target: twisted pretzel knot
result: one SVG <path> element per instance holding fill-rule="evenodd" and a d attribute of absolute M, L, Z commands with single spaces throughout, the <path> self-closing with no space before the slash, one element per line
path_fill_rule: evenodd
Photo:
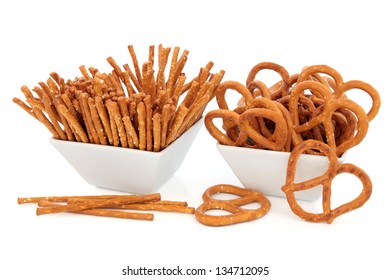
<path fill-rule="evenodd" d="M 208 188 L 204 193 L 202 197 L 204 202 L 196 209 L 195 213 L 197 220 L 203 224 L 211 226 L 221 226 L 234 224 L 254 220 L 259 218 L 267 214 L 271 206 L 270 202 L 262 193 L 247 189 L 241 188 L 236 186 L 225 184 L 220 184 Z M 227 200 L 221 200 L 213 198 L 214 194 L 223 193 L 238 195 L 238 198 Z M 218 216 L 207 214 L 207 211 L 214 210 L 216 209 L 223 210 L 230 212 L 232 214 Z M 257 201 L 260 205 L 260 207 L 256 209 L 245 209 L 239 206 L 241 206 L 249 204 Z"/>
<path fill-rule="evenodd" d="M 360 207 L 370 198 L 372 191 L 372 184 L 368 175 L 360 168 L 352 164 L 339 164 L 336 152 L 328 145 L 322 142 L 315 140 L 306 140 L 294 148 L 290 156 L 287 169 L 286 178 L 286 182 L 282 189 L 286 196 L 291 209 L 296 215 L 307 221 L 314 222 L 320 222 L 324 221 L 331 224 L 335 218 Z M 297 163 L 301 154 L 310 149 L 319 150 L 329 158 L 329 165 L 327 170 L 323 175 L 298 183 L 294 183 Z M 331 189 L 333 178 L 342 173 L 349 173 L 357 177 L 361 182 L 363 186 L 361 193 L 354 199 L 333 209 L 331 207 Z M 294 192 L 307 190 L 320 185 L 323 187 L 322 198 L 322 203 L 323 213 L 310 213 L 306 211 L 300 206 L 295 198 Z"/>
<path fill-rule="evenodd" d="M 205 120 L 206 127 L 214 138 L 221 144 L 290 152 L 295 146 L 308 139 L 313 139 L 326 143 L 332 148 L 336 150 L 336 154 L 340 156 L 349 149 L 359 144 L 367 134 L 369 123 L 378 113 L 381 103 L 379 93 L 370 85 L 364 82 L 355 80 L 344 82 L 342 76 L 334 69 L 326 65 L 315 65 L 304 68 L 299 74 L 289 75 L 288 71 L 280 65 L 269 62 L 263 62 L 254 66 L 249 73 L 246 82 L 246 86 L 234 81 L 227 81 L 220 84 L 216 91 L 216 98 L 219 108 L 207 114 Z M 364 111 L 362 107 L 347 97 L 347 92 L 353 89 L 360 89 L 371 97 L 372 105 L 368 112 Z M 281 76 L 281 80 L 269 88 L 261 81 L 256 79 L 257 74 L 264 69 L 273 70 Z M 227 90 L 235 90 L 241 97 L 236 108 L 230 110 L 225 97 Z M 212 121 L 216 118 L 222 119 L 222 130 L 218 129 Z M 315 150 L 307 150 L 305 153 L 318 154 Z"/>

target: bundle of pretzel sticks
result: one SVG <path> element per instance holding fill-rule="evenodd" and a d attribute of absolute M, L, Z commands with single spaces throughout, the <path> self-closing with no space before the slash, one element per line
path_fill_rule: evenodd
<path fill-rule="evenodd" d="M 143 195 L 107 195 L 85 196 L 60 196 L 34 197 L 18 198 L 18 204 L 35 203 L 39 206 L 36 211 L 37 215 L 51 214 L 67 212 L 79 214 L 119 218 L 129 219 L 146 220 L 150 221 L 154 219 L 154 213 L 131 212 L 127 210 L 156 211 L 172 212 L 194 214 L 195 209 L 188 206 L 187 202 L 162 200 L 159 193 Z"/>
<path fill-rule="evenodd" d="M 379 110 L 381 102 L 379 94 L 374 87 L 367 83 L 359 80 L 344 81 L 340 73 L 326 65 L 314 65 L 306 67 L 298 74 L 290 75 L 286 69 L 280 65 L 270 62 L 263 62 L 254 66 L 250 71 L 245 85 L 235 81 L 223 81 L 215 91 L 216 98 L 219 108 L 208 113 L 205 118 L 205 126 L 213 137 L 221 144 L 290 152 L 296 146 L 306 140 L 312 139 L 326 143 L 340 156 L 346 151 L 360 143 L 367 133 L 369 124 L 375 117 Z M 369 111 L 365 112 L 361 106 L 347 96 L 347 92 L 354 89 L 361 90 L 369 95 L 373 103 Z M 281 80 L 269 88 L 264 82 L 255 78 L 261 70 L 271 70 L 276 72 L 281 76 Z M 242 96 L 235 108 L 230 109 L 224 96 L 228 90 L 234 90 Z M 222 130 L 214 124 L 214 119 L 219 119 L 223 121 Z M 319 154 L 318 151 L 310 150 L 305 153 Z"/>
<path fill-rule="evenodd" d="M 128 63 L 121 68 L 111 56 L 106 59 L 112 67 L 112 71 L 108 73 L 101 72 L 92 66 L 87 69 L 84 65 L 79 67 L 82 76 L 66 81 L 57 72 L 52 72 L 46 82 L 40 82 L 31 91 L 25 84 L 21 89 L 25 97 L 25 102 L 15 96 L 14 102 L 44 125 L 56 139 L 132 148 L 157 152 L 162 150 L 174 141 L 200 119 L 209 101 L 213 99 L 215 90 L 223 78 L 224 70 L 214 74 L 210 72 L 214 62 L 209 62 L 205 67 L 201 67 L 198 76 L 188 81 L 183 71 L 189 52 L 185 49 L 180 55 L 180 48 L 163 47 L 160 43 L 157 52 L 157 63 L 155 63 L 155 45 L 149 46 L 148 60 L 140 66 L 133 46 L 129 44 L 128 48 L 133 64 L 133 70 Z"/>

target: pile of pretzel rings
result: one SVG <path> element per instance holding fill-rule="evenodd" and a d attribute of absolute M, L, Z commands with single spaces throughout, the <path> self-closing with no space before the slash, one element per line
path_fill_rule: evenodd
<path fill-rule="evenodd" d="M 290 152 L 286 175 L 286 182 L 281 188 L 285 194 L 291 209 L 294 213 L 306 221 L 332 223 L 336 217 L 360 207 L 370 198 L 372 191 L 372 183 L 368 175 L 360 168 L 352 164 L 340 164 L 337 159 L 349 149 L 361 143 L 368 131 L 369 123 L 377 116 L 381 103 L 379 93 L 370 84 L 356 80 L 345 82 L 339 72 L 326 65 L 315 65 L 306 67 L 298 74 L 290 75 L 286 69 L 276 63 L 264 62 L 254 66 L 249 73 L 245 85 L 235 81 L 223 81 L 214 92 L 219 109 L 208 112 L 205 117 L 205 125 L 210 134 L 221 144 L 233 146 Z M 361 182 L 363 186 L 361 193 L 354 199 L 334 209 L 331 208 L 331 185 L 334 177 L 342 173 L 349 173 L 357 177 Z M 297 161 L 302 153 L 321 155 L 329 158 L 329 166 L 325 173 L 318 177 L 299 183 L 294 183 Z M 310 189 L 319 185 L 323 186 L 322 199 L 323 213 L 311 213 L 304 211 L 295 198 L 294 192 Z M 225 204 L 211 203 L 207 197 L 205 205 L 197 209 L 198 220 L 206 224 L 204 215 L 205 209 L 222 209 L 243 217 L 242 208 L 239 212 L 232 206 L 239 206 L 234 203 L 227 208 Z M 358 104 L 347 96 L 347 92 L 353 89 L 358 89 L 369 94 L 372 101 L 372 107 L 367 112 Z M 269 88 L 265 83 L 255 78 L 261 70 L 273 70 L 281 76 L 281 80 Z M 236 107 L 231 110 L 228 106 L 225 95 L 228 90 L 233 90 L 242 95 Z M 269 210 L 269 202 L 263 202 L 259 210 L 265 207 L 261 217 Z M 222 130 L 214 123 L 216 119 L 222 119 Z M 240 222 L 238 216 L 233 219 Z M 252 219 L 247 216 L 247 220 Z"/>
<path fill-rule="evenodd" d="M 362 141 L 367 133 L 369 123 L 377 114 L 381 104 L 379 93 L 370 85 L 362 81 L 355 80 L 344 82 L 342 76 L 334 69 L 325 65 L 315 65 L 305 68 L 298 74 L 290 75 L 285 68 L 275 63 L 263 62 L 253 67 L 249 73 L 245 85 L 235 81 L 225 81 L 219 85 L 215 93 L 216 99 L 219 109 L 211 111 L 205 116 L 205 125 L 211 135 L 220 143 L 226 145 L 265 149 L 291 152 L 294 147 L 305 140 L 314 139 L 325 143 L 335 150 L 338 156 Z M 367 114 L 360 105 L 347 97 L 347 92 L 353 89 L 359 89 L 368 93 L 373 101 L 370 109 Z M 262 81 L 254 79 L 259 72 L 266 69 L 275 71 L 280 74 L 282 80 L 268 88 Z M 234 90 L 242 96 L 236 108 L 230 109 L 224 96 L 229 89 Z M 217 118 L 221 118 L 223 122 L 223 132 L 212 122 Z M 319 153 L 315 151 L 307 151 L 307 153 Z"/>

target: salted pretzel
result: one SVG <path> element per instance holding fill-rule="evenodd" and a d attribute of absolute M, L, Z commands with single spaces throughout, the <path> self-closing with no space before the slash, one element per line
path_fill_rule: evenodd
<path fill-rule="evenodd" d="M 328 87 L 320 83 L 313 81 L 304 81 L 297 84 L 293 89 L 290 95 L 289 104 L 289 108 L 292 118 L 295 132 L 300 133 L 306 132 L 321 124 L 322 124 L 325 131 L 326 142 L 331 148 L 335 149 L 338 156 L 342 155 L 345 151 L 358 144 L 363 140 L 368 131 L 368 126 L 369 120 L 364 110 L 356 103 L 351 100 L 344 98 L 335 99 Z M 333 113 L 340 109 L 346 109 L 352 112 L 357 117 L 357 131 L 355 135 L 337 146 L 334 131 L 332 119 Z M 298 108 L 298 102 L 300 97 L 304 92 L 306 90 L 311 90 L 313 94 L 323 100 L 323 104 L 321 107 L 321 112 L 304 123 L 300 123 Z"/>
<path fill-rule="evenodd" d="M 247 136 L 251 138 L 259 147 L 279 151 L 284 149 L 289 136 L 289 132 L 292 132 L 288 128 L 285 116 L 276 102 L 266 98 L 256 98 L 250 103 L 247 110 L 240 115 L 240 129 L 245 132 Z M 266 119 L 272 121 L 274 125 L 274 130 L 271 132 L 265 124 Z M 255 119 L 259 122 L 259 129 L 256 130 L 249 121 Z"/>
<path fill-rule="evenodd" d="M 352 164 L 339 164 L 335 150 L 328 145 L 320 141 L 314 140 L 306 140 L 294 148 L 289 158 L 286 176 L 286 183 L 281 187 L 286 196 L 291 209 L 296 215 L 309 222 L 323 222 L 332 223 L 335 218 L 360 207 L 369 199 L 372 192 L 372 184 L 368 175 L 360 168 Z M 310 149 L 318 150 L 326 156 L 329 160 L 329 165 L 325 173 L 317 177 L 302 182 L 296 183 L 295 178 L 297 163 L 302 153 Z M 343 173 L 349 173 L 357 177 L 361 182 L 363 186 L 361 193 L 354 199 L 333 209 L 331 207 L 331 190 L 333 179 L 338 175 Z M 304 191 L 320 185 L 323 187 L 322 196 L 322 203 L 323 213 L 311 213 L 304 210 L 298 203 L 294 194 L 297 191 Z"/>
<path fill-rule="evenodd" d="M 346 96 L 346 92 L 352 89 L 359 89 L 367 93 L 370 97 L 372 101 L 372 105 L 367 114 L 369 121 L 375 118 L 379 110 L 381 103 L 380 96 L 376 89 L 369 84 L 365 82 L 357 80 L 352 80 L 345 83 L 340 73 L 331 67 L 326 65 L 311 65 L 313 66 L 306 67 L 302 70 L 297 79 L 297 83 L 307 80 L 311 77 L 316 77 L 318 81 L 321 78 L 320 73 L 325 75 L 320 83 L 328 85 L 333 91 L 333 96 L 336 100 Z"/>
<path fill-rule="evenodd" d="M 208 188 L 203 194 L 202 196 L 204 203 L 197 208 L 195 212 L 195 216 L 200 223 L 210 226 L 221 226 L 234 224 L 254 220 L 259 218 L 267 214 L 271 206 L 270 201 L 260 192 L 242 188 L 237 186 L 225 184 L 219 184 Z M 213 196 L 220 193 L 233 194 L 239 196 L 238 198 L 227 200 L 214 199 Z M 218 215 L 220 216 L 206 214 L 209 210 L 217 210 L 215 209 L 229 211 L 232 214 L 224 215 Z M 239 207 L 241 206 L 249 204 L 257 201 L 260 205 L 260 207 L 256 209 L 246 209 Z"/>
<path fill-rule="evenodd" d="M 248 74 L 246 82 L 247 87 L 248 85 L 254 81 L 255 81 L 256 75 L 261 71 L 266 69 L 268 70 L 272 70 L 279 74 L 281 77 L 281 81 L 273 86 L 270 91 L 273 100 L 283 96 L 287 95 L 289 90 L 290 85 L 292 81 L 288 72 L 284 67 L 278 64 L 270 62 L 262 62 L 257 64 L 252 68 Z"/>
<path fill-rule="evenodd" d="M 240 115 L 236 112 L 225 109 L 217 109 L 207 113 L 204 119 L 205 126 L 208 131 L 220 144 L 232 146 L 237 146 L 241 140 L 238 141 L 238 139 L 242 133 L 239 128 L 239 121 Z M 223 122 L 223 128 L 228 134 L 223 133 L 213 122 L 215 118 L 221 118 Z"/>

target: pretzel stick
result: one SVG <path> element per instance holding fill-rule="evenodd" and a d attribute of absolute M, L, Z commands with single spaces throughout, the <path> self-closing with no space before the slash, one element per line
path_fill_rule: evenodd
<path fill-rule="evenodd" d="M 24 94 L 34 113 L 37 118 L 52 134 L 54 138 L 58 139 L 61 137 L 60 136 L 56 130 L 53 125 L 46 117 L 42 111 L 38 108 L 34 106 L 30 102 L 30 100 L 34 98 L 31 92 L 27 86 L 22 86 L 22 88 L 21 89 Z"/>
<path fill-rule="evenodd" d="M 154 57 L 155 47 L 154 45 L 150 45 L 149 48 L 148 59 L 149 63 L 150 61 L 153 68 L 154 65 Z"/>
<path fill-rule="evenodd" d="M 133 125 L 131 124 L 129 111 L 126 99 L 126 98 L 122 96 L 120 97 L 119 97 L 117 101 L 119 106 L 120 112 L 122 116 L 122 121 L 126 132 L 128 144 L 130 148 L 134 148 L 135 146 L 135 141 L 133 140 L 133 136 L 135 131 Z M 130 121 L 130 125 L 128 122 L 126 125 L 124 119 L 126 119 L 126 123 L 128 121 Z"/>
<path fill-rule="evenodd" d="M 180 105 L 182 106 L 179 106 L 175 115 L 174 121 L 170 131 L 167 137 L 165 146 L 167 146 L 173 142 L 175 140 L 176 140 L 179 135 L 178 134 L 179 129 L 182 124 L 185 117 L 188 112 L 188 107 L 187 109 L 184 105 Z"/>
<path fill-rule="evenodd" d="M 171 97 L 173 101 L 173 105 L 176 106 L 178 103 L 180 97 L 182 93 L 182 88 L 185 82 L 186 78 L 187 77 L 183 74 L 182 73 L 179 77 L 177 82 L 174 88 L 169 96 L 170 97 Z"/>
<path fill-rule="evenodd" d="M 42 82 L 37 83 L 40 85 L 44 92 L 46 92 L 51 98 L 51 90 L 46 83 Z"/>
<path fill-rule="evenodd" d="M 129 116 L 126 116 L 122 118 L 123 124 L 124 122 L 125 129 L 128 134 L 129 138 L 129 147 L 139 148 L 139 142 L 137 133 L 131 121 Z"/>
<path fill-rule="evenodd" d="M 126 87 L 127 91 L 127 94 L 130 100 L 134 99 L 133 98 L 132 96 L 134 92 L 134 91 L 133 87 L 131 85 L 129 73 L 126 71 L 125 71 L 121 74 L 123 74 L 124 83 Z"/>
<path fill-rule="evenodd" d="M 154 89 L 152 87 L 153 83 L 152 83 L 154 71 L 152 68 L 152 63 L 149 61 L 143 64 L 143 78 L 142 82 L 143 92 L 147 95 L 151 95 L 153 101 L 156 98 Z"/>
<path fill-rule="evenodd" d="M 153 116 L 153 151 L 155 152 L 159 152 L 161 148 L 161 114 L 159 113 L 155 113 Z"/>
<path fill-rule="evenodd" d="M 87 80 L 91 79 L 91 77 L 90 77 L 86 68 L 84 65 L 81 65 L 80 67 L 79 65 L 79 69 L 84 78 Z"/>
<path fill-rule="evenodd" d="M 34 113 L 32 108 L 28 106 L 28 105 L 18 98 L 16 97 L 15 96 L 12 100 L 13 102 L 19 106 L 30 115 L 35 118 L 37 119 L 36 115 Z"/>
<path fill-rule="evenodd" d="M 59 114 L 58 105 L 60 104 L 64 104 L 63 100 L 62 99 L 59 95 L 55 95 L 57 96 L 54 96 L 54 102 L 56 110 L 56 113 L 59 115 L 60 121 L 62 124 L 64 128 L 64 130 L 66 134 L 67 140 L 72 141 L 74 141 L 75 139 L 75 137 L 73 129 L 71 127 L 66 119 L 63 115 Z M 76 139 L 77 140 L 78 140 L 77 138 Z"/>
<path fill-rule="evenodd" d="M 162 112 L 161 123 L 162 121 L 161 128 L 161 147 L 163 148 L 165 147 L 166 139 L 168 132 L 168 127 L 169 121 L 174 113 L 175 107 L 171 104 L 165 104 L 163 107 Z"/>
<path fill-rule="evenodd" d="M 189 109 L 191 112 L 188 122 L 185 128 L 180 130 L 180 134 L 181 134 L 185 131 L 201 118 L 203 113 L 207 106 L 210 101 L 211 100 L 215 97 L 215 93 L 217 88 L 221 81 L 224 75 L 224 71 L 222 69 L 220 72 L 216 74 L 211 78 L 209 87 L 208 85 L 207 87 L 207 91 L 199 98 L 197 98 L 201 95 L 199 93 L 198 95 L 194 102 Z M 209 83 L 209 82 L 206 82 L 206 84 Z"/>
<path fill-rule="evenodd" d="M 141 150 L 145 150 L 146 148 L 146 110 L 144 102 L 140 102 L 137 107 L 138 124 L 139 138 L 139 149 Z"/>
<path fill-rule="evenodd" d="M 37 86 L 35 86 L 32 90 L 37 94 L 40 100 L 44 99 L 43 98 L 44 89 L 43 91 L 43 89 Z M 31 98 L 33 98 L 33 96 L 27 97 L 26 95 L 26 99 Z"/>
<path fill-rule="evenodd" d="M 200 88 L 200 84 L 198 81 L 194 80 L 192 83 L 190 88 L 189 89 L 182 102 L 183 105 L 184 103 L 186 107 L 189 108 L 195 100 L 198 92 L 199 92 Z"/>
<path fill-rule="evenodd" d="M 184 201 L 176 201 L 164 200 L 161 200 L 157 201 L 146 202 L 147 204 L 151 204 L 166 205 L 172 205 L 185 207 L 188 206 L 188 203 Z"/>
<path fill-rule="evenodd" d="M 68 198 L 68 204 L 54 207 L 50 207 L 38 208 L 36 213 L 37 215 L 58 213 L 63 212 L 75 212 L 90 209 L 100 208 L 104 207 L 108 208 L 116 205 L 125 204 L 135 203 L 160 200 L 161 198 L 160 194 L 156 193 L 157 194 L 126 196 L 118 197 L 106 199 L 101 199 L 91 200 L 85 203 L 69 203 L 72 199 Z"/>
<path fill-rule="evenodd" d="M 128 48 L 130 54 L 132 59 L 135 72 L 137 78 L 139 83 L 143 89 L 142 81 L 142 78 L 138 62 L 136 54 L 134 50 L 134 49 L 133 45 L 129 45 Z"/>
<path fill-rule="evenodd" d="M 165 80 L 165 75 L 164 77 L 165 70 L 167 63 L 168 58 L 171 48 L 163 48 L 162 45 L 159 45 L 158 54 L 159 67 L 158 70 L 156 82 L 157 86 L 157 91 L 166 89 Z"/>
<path fill-rule="evenodd" d="M 58 107 L 59 113 L 64 116 L 64 117 L 68 122 L 71 127 L 72 127 L 76 134 L 77 135 L 80 137 L 81 141 L 85 143 L 89 143 L 89 139 L 87 134 L 84 130 L 77 118 L 69 111 L 65 105 L 59 104 Z"/>
<path fill-rule="evenodd" d="M 153 115 L 152 109 L 151 96 L 149 95 L 147 95 L 144 99 L 143 101 L 145 105 L 146 125 L 146 150 L 148 151 L 152 151 L 153 149 L 153 122 L 152 117 L 153 119 L 152 113 Z"/>
<path fill-rule="evenodd" d="M 108 62 L 113 68 L 118 77 L 122 80 L 123 83 L 124 81 L 123 73 L 121 69 L 114 59 L 112 57 L 108 57 L 107 60 Z"/>
<path fill-rule="evenodd" d="M 61 94 L 65 89 L 65 82 L 63 78 L 59 76 L 59 74 L 55 72 L 51 72 L 50 75 L 52 78 L 57 84 L 59 88 L 59 94 Z"/>
<path fill-rule="evenodd" d="M 194 207 L 190 207 L 177 205 L 161 204 L 145 203 L 141 203 L 137 204 L 135 203 L 133 204 L 127 204 L 116 206 L 115 205 L 115 209 L 120 209 L 141 210 L 150 210 L 168 212 L 173 212 L 184 213 L 192 214 L 196 213 Z"/>
<path fill-rule="evenodd" d="M 104 133 L 104 131 L 103 126 L 100 120 L 99 115 L 96 108 L 95 100 L 91 97 L 89 97 L 88 100 L 88 104 L 91 115 L 92 121 L 94 125 L 98 136 L 99 142 L 100 144 L 107 145 L 107 139 Z"/>
<path fill-rule="evenodd" d="M 176 83 L 177 79 L 180 75 L 181 74 L 184 67 L 188 58 L 189 51 L 188 50 L 184 50 L 176 65 L 176 67 L 173 78 L 173 86 Z"/>
<path fill-rule="evenodd" d="M 127 73 L 128 73 L 131 80 L 136 88 L 139 92 L 142 91 L 142 87 L 134 74 L 130 68 L 128 64 L 126 64 L 123 66 Z"/>
<path fill-rule="evenodd" d="M 97 112 L 102 123 L 103 128 L 106 136 L 107 136 L 108 140 L 108 142 L 112 145 L 114 141 L 113 140 L 113 136 L 111 128 L 110 123 L 109 117 L 104 105 L 101 97 L 100 96 L 96 96 L 94 99 Z"/>
<path fill-rule="evenodd" d="M 187 114 L 180 127 L 178 131 L 178 135 L 181 135 L 190 127 L 197 121 L 200 119 L 209 101 L 209 96 L 206 94 L 204 94 L 203 97 L 197 100 L 193 103 L 189 109 Z"/>
<path fill-rule="evenodd" d="M 172 54 L 170 71 L 169 72 L 168 79 L 166 84 L 166 88 L 167 92 L 171 92 L 172 89 L 174 85 L 174 78 L 176 67 L 178 56 L 180 49 L 179 47 L 175 47 Z"/>
<path fill-rule="evenodd" d="M 66 106 L 69 111 L 76 119 L 80 121 L 81 119 L 79 117 L 78 113 L 75 108 L 73 103 L 68 94 L 62 94 L 61 97 L 62 100 L 64 105 L 66 105 Z"/>
<path fill-rule="evenodd" d="M 115 89 L 115 92 L 117 96 L 124 96 L 125 94 L 125 93 L 122 86 L 121 80 L 118 75 L 117 75 L 115 71 L 112 71 L 112 73 L 107 75 L 113 85 Z"/>
<path fill-rule="evenodd" d="M 106 105 L 109 113 L 111 123 L 113 120 L 115 123 L 115 127 L 117 128 L 117 132 L 119 136 L 120 143 L 122 147 L 128 147 L 127 138 L 125 129 L 124 125 L 122 121 L 122 117 L 120 111 L 118 103 L 109 99 L 106 101 Z M 114 136 L 114 132 L 113 130 L 113 134 Z M 112 126 L 113 128 L 113 123 Z M 115 143 L 115 138 L 114 141 Z"/>
<path fill-rule="evenodd" d="M 154 215 L 150 213 L 138 213 L 123 211 L 114 210 L 100 209 L 85 209 L 87 210 L 76 211 L 72 213 L 80 214 L 98 216 L 109 217 L 127 219 L 148 220 L 150 221 L 154 219 Z M 59 207 L 63 205 L 59 204 L 45 201 L 41 201 L 38 205 L 39 207 L 52 208 Z"/>
<path fill-rule="evenodd" d="M 56 202 L 67 202 L 69 198 L 70 199 L 76 198 L 91 199 L 111 199 L 119 197 L 123 197 L 123 195 L 89 195 L 91 196 L 86 195 L 84 196 L 50 196 L 30 197 L 18 198 L 17 200 L 18 204 L 33 203 L 37 203 L 41 201 Z M 131 197 L 135 195 L 130 195 L 127 197 Z"/>
<path fill-rule="evenodd" d="M 87 132 L 89 139 L 91 143 L 99 143 L 99 139 L 95 128 L 92 121 L 91 113 L 89 109 L 88 102 L 88 94 L 85 92 L 81 92 L 79 96 L 79 100 L 80 106 Z"/>

